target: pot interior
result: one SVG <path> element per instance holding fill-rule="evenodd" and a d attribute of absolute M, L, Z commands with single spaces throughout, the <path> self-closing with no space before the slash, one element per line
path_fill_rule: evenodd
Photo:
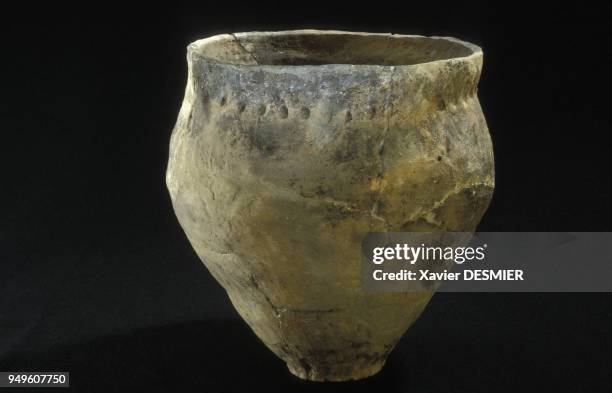
<path fill-rule="evenodd" d="M 248 33 L 226 34 L 195 42 L 196 49 L 202 56 L 219 62 L 237 65 L 251 65 L 288 66 L 335 64 L 374 65 L 411 65 L 468 56 L 476 52 L 477 48 L 469 44 L 449 38 L 378 34 L 314 31 L 291 31 L 267 33 L 260 32 Z"/>

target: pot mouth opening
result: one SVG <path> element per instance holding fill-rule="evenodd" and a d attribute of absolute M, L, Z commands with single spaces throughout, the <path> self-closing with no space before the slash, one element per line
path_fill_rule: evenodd
<path fill-rule="evenodd" d="M 196 41 L 189 46 L 189 51 L 206 59 L 222 63 L 240 66 L 300 66 L 341 65 L 366 65 L 391 66 L 414 65 L 445 60 L 469 57 L 482 52 L 478 46 L 450 37 L 432 37 L 375 33 L 361 33 L 337 31 L 304 30 L 273 32 L 255 32 L 222 34 Z"/>

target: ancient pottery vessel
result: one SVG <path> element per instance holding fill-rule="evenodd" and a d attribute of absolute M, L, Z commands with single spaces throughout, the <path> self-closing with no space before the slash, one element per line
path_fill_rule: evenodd
<path fill-rule="evenodd" d="M 364 378 L 379 371 L 390 351 L 427 305 L 432 293 L 369 293 L 361 290 L 360 242 L 366 233 L 392 231 L 473 231 L 488 206 L 494 187 L 494 167 L 491 141 L 476 93 L 484 55 L 479 47 L 451 38 L 304 30 L 284 32 L 223 34 L 195 42 L 188 47 L 188 79 L 184 99 L 171 139 L 167 183 L 176 214 L 193 247 L 210 272 L 226 290 L 237 311 L 259 337 L 276 354 L 285 361 L 292 373 L 304 379 L 337 381 Z"/>

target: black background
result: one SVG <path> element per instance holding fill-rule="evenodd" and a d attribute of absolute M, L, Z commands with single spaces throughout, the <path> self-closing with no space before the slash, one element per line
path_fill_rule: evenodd
<path fill-rule="evenodd" d="M 2 75 L 2 221 L 0 235 L 0 370 L 71 371 L 71 391 L 330 391 L 497 392 L 538 391 L 575 392 L 610 391 L 610 294 L 438 294 L 393 352 L 384 371 L 365 381 L 337 384 L 306 383 L 291 376 L 236 315 L 224 293 L 197 259 L 174 217 L 164 183 L 169 136 L 179 108 L 186 80 L 185 48 L 188 43 L 211 34 L 236 31 L 317 28 L 455 36 L 481 45 L 486 59 L 478 93 L 492 134 L 496 158 L 496 192 L 480 231 L 610 231 L 610 120 L 609 107 L 610 32 L 605 11 L 586 4 L 535 9 L 535 4 L 493 7 L 469 2 L 456 5 L 370 2 L 341 4 L 286 2 L 221 2 L 215 5 L 147 7 L 131 10 L 126 5 L 60 9 L 27 7 L 3 14 Z"/>

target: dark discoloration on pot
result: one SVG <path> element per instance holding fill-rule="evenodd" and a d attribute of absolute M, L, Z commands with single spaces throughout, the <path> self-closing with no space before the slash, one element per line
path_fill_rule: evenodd
<path fill-rule="evenodd" d="M 367 231 L 473 231 L 487 207 L 495 185 L 491 141 L 476 94 L 482 61 L 481 49 L 456 39 L 357 33 L 297 31 L 292 32 L 219 35 L 188 46 L 189 77 L 185 97 L 172 137 L 167 182 L 177 216 L 196 251 L 216 279 L 223 285 L 236 309 L 268 347 L 286 361 L 293 374 L 312 380 L 358 379 L 376 373 L 399 338 L 426 306 L 432 293 L 365 293 L 360 288 L 360 243 Z"/>

